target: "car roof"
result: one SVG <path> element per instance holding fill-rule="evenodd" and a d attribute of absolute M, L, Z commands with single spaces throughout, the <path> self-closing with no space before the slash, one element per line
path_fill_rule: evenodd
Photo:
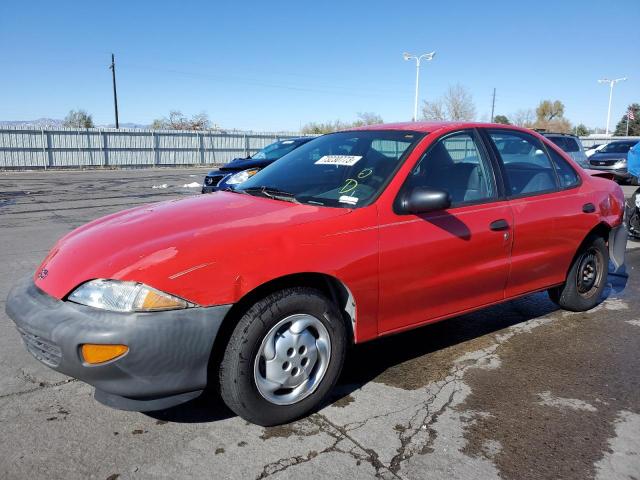
<path fill-rule="evenodd" d="M 493 123 L 475 122 L 448 122 L 444 121 L 430 122 L 404 122 L 368 125 L 345 130 L 345 131 L 360 130 L 405 130 L 428 133 L 443 129 L 452 130 L 462 128 L 498 128 L 514 130 L 530 133 L 537 133 L 530 129 L 509 125 Z"/>

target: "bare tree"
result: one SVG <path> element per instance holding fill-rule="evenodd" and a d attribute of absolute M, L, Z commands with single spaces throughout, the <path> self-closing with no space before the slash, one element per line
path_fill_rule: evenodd
<path fill-rule="evenodd" d="M 384 122 L 381 116 L 373 112 L 359 112 L 357 115 L 358 119 L 351 125 L 355 126 L 359 126 L 380 124 L 384 123 Z"/>
<path fill-rule="evenodd" d="M 422 112 L 423 119 L 431 121 L 443 121 L 447 120 L 447 117 L 443 103 L 442 99 L 438 99 L 432 102 L 424 101 L 423 105 Z"/>
<path fill-rule="evenodd" d="M 474 119 L 476 115 L 476 110 L 472 96 L 468 90 L 460 84 L 457 84 L 449 87 L 447 91 L 442 97 L 431 102 L 424 101 L 422 110 L 423 118 L 427 120 L 442 121 L 442 120 L 457 121 L 469 121 Z"/>
<path fill-rule="evenodd" d="M 93 128 L 94 124 L 92 118 L 92 116 L 83 110 L 71 110 L 64 119 L 63 124 L 64 127 L 73 128 Z"/>
<path fill-rule="evenodd" d="M 474 119 L 476 114 L 476 111 L 472 96 L 469 91 L 460 84 L 455 84 L 457 85 L 450 86 L 444 96 L 444 101 L 449 119 L 453 121 L 470 121 Z"/>
<path fill-rule="evenodd" d="M 301 130 L 301 133 L 306 134 L 323 134 L 366 125 L 380 124 L 384 122 L 381 116 L 372 112 L 362 112 L 357 114 L 358 119 L 352 122 L 346 122 L 339 120 L 324 122 L 311 122 L 304 125 Z"/>
<path fill-rule="evenodd" d="M 529 109 L 522 109 L 510 115 L 510 119 L 514 125 L 522 127 L 530 127 L 533 125 L 535 118 L 533 110 Z"/>
<path fill-rule="evenodd" d="M 207 114 L 203 112 L 195 115 L 189 118 L 184 115 L 180 111 L 174 110 L 169 113 L 169 116 L 154 120 L 151 125 L 152 129 L 185 130 L 206 130 L 217 129 L 217 126 L 211 124 Z"/>

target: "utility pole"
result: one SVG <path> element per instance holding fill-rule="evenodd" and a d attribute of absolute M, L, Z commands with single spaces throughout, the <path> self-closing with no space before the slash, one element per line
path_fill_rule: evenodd
<path fill-rule="evenodd" d="M 115 118 L 115 128 L 119 130 L 118 107 L 117 97 L 116 82 L 115 59 L 113 52 L 111 56 L 112 60 L 110 67 L 109 67 L 112 71 L 113 93 L 114 98 Z"/>
<path fill-rule="evenodd" d="M 496 94 L 496 89 L 494 86 L 492 100 L 491 119 L 491 123 L 493 123 L 494 119 L 495 100 Z"/>
<path fill-rule="evenodd" d="M 604 134 L 608 135 L 609 133 L 610 118 L 611 110 L 612 99 L 613 89 L 616 83 L 621 81 L 625 81 L 628 79 L 625 77 L 615 79 L 610 79 L 606 78 L 598 80 L 598 83 L 608 83 L 610 87 L 610 91 L 607 116 L 606 133 Z"/>

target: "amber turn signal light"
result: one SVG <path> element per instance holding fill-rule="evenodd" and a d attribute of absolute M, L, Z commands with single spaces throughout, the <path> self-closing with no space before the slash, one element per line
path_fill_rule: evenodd
<path fill-rule="evenodd" d="M 91 364 L 100 364 L 117 358 L 125 354 L 129 350 L 127 346 L 116 344 L 83 344 L 81 347 L 82 356 L 85 362 Z"/>

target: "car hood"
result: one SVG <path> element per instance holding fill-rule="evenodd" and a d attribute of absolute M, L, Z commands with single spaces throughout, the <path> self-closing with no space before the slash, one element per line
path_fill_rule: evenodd
<path fill-rule="evenodd" d="M 243 159 L 241 158 L 237 158 L 230 162 L 219 168 L 219 171 L 230 171 L 239 171 L 251 168 L 263 168 L 269 165 L 275 161 L 273 160 L 263 160 L 248 158 Z M 218 172 L 214 170 L 209 173 L 212 173 Z"/>
<path fill-rule="evenodd" d="M 59 299 L 64 298 L 79 285 L 91 279 L 104 278 L 141 282 L 167 292 L 189 299 L 189 292 L 182 291 L 176 279 L 196 271 L 202 275 L 211 275 L 211 270 L 222 261 L 229 262 L 230 251 L 238 252 L 238 245 L 249 251 L 270 235 L 285 236 L 287 229 L 305 223 L 320 221 L 349 213 L 349 209 L 331 208 L 297 204 L 236 193 L 218 192 L 208 195 L 197 196 L 138 207 L 101 218 L 76 229 L 59 240 L 34 275 L 35 284 L 45 292 Z"/>
<path fill-rule="evenodd" d="M 588 158 L 592 161 L 597 161 L 619 159 L 626 159 L 627 157 L 627 153 L 595 153 L 590 157 Z"/>

